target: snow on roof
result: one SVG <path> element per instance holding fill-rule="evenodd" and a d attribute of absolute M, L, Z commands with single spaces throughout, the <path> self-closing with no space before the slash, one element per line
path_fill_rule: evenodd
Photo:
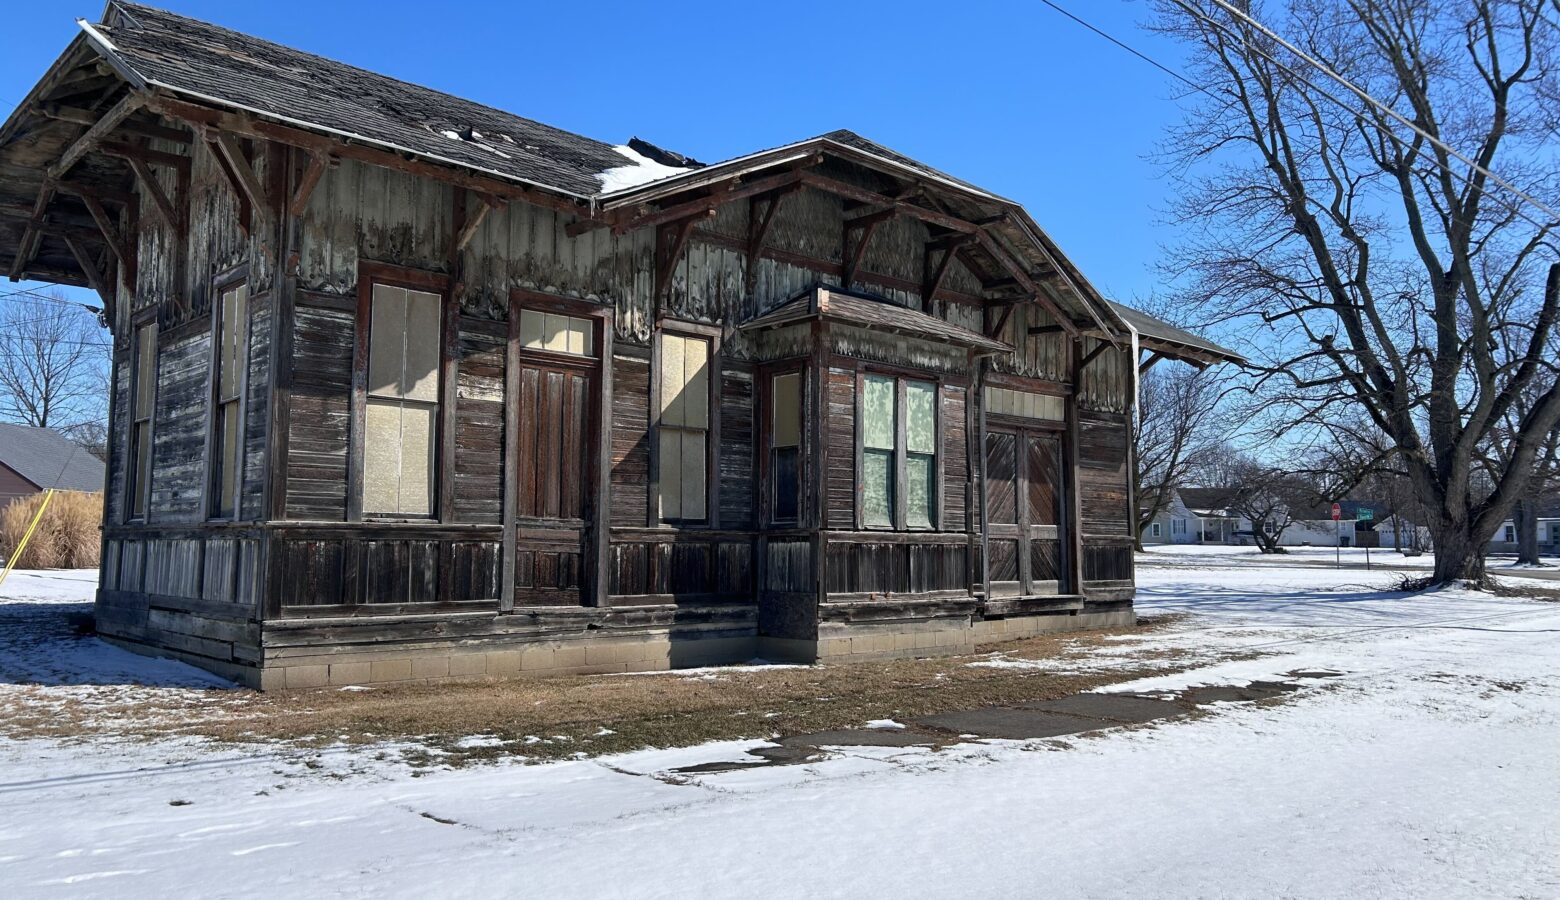
<path fill-rule="evenodd" d="M 652 160 L 625 144 L 611 148 L 629 160 L 630 164 L 607 169 L 595 175 L 602 183 L 602 193 L 608 193 L 628 189 L 692 171 L 694 167 L 674 167 Z"/>

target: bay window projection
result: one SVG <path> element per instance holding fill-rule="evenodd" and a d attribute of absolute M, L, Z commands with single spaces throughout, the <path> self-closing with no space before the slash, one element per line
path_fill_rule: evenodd
<path fill-rule="evenodd" d="M 364 447 L 363 511 L 369 514 L 431 517 L 434 508 L 435 446 L 439 408 L 439 352 L 441 332 L 441 297 L 436 294 L 376 283 L 371 300 Z"/>
<path fill-rule="evenodd" d="M 135 332 L 131 440 L 131 477 L 130 518 L 144 520 L 147 516 L 152 457 L 151 431 L 156 387 L 158 325 L 154 322 L 139 327 Z"/>
<path fill-rule="evenodd" d="M 775 376 L 771 381 L 771 433 L 770 483 L 772 487 L 772 520 L 777 523 L 796 523 L 799 519 L 801 436 L 801 373 L 789 373 Z"/>
<path fill-rule="evenodd" d="M 926 529 L 934 526 L 936 463 L 936 385 L 930 382 L 901 380 L 886 376 L 868 375 L 863 380 L 861 402 L 862 434 L 861 515 L 864 527 Z M 903 519 L 897 521 L 899 496 L 903 492 Z M 901 423 L 899 396 L 903 392 L 903 419 Z"/>
<path fill-rule="evenodd" d="M 223 518 L 236 518 L 236 503 L 242 467 L 242 372 L 247 363 L 247 284 L 241 283 L 223 290 L 216 312 L 215 390 L 212 426 L 215 430 L 213 437 L 212 482 L 213 490 L 212 515 Z"/>
<path fill-rule="evenodd" d="M 709 380 L 711 342 L 704 338 L 664 333 L 660 339 L 659 380 L 660 400 L 658 434 L 660 520 L 668 522 L 693 522 L 707 520 L 707 453 L 709 422 Z"/>

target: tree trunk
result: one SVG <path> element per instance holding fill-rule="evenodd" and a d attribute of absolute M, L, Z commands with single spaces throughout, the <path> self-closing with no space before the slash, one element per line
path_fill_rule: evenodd
<path fill-rule="evenodd" d="M 1517 564 L 1540 565 L 1538 542 L 1538 504 L 1530 498 L 1518 499 L 1513 509 L 1513 513 L 1517 542 Z"/>
<path fill-rule="evenodd" d="M 1481 543 L 1472 532 L 1471 522 L 1445 523 L 1435 529 L 1434 537 L 1435 547 L 1434 555 L 1435 561 L 1432 582 L 1437 585 L 1464 581 L 1482 585 L 1485 575 L 1485 554 L 1487 541 Z"/>

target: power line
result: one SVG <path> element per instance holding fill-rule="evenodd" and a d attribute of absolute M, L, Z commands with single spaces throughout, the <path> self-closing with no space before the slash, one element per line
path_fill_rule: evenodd
<path fill-rule="evenodd" d="M 1051 0 L 1040 0 L 1043 4 L 1102 38 L 1175 78 L 1193 89 L 1211 97 L 1218 98 L 1211 91 L 1193 81 L 1183 74 L 1160 62 L 1069 11 Z"/>
<path fill-rule="evenodd" d="M 1454 157 L 1493 182 L 1551 217 L 1551 223 L 1560 222 L 1560 213 L 1439 139 L 1386 104 L 1378 100 L 1323 63 L 1304 52 L 1248 14 L 1225 0 L 1211 0 L 1218 6 L 1245 22 L 1345 88 L 1363 101 L 1400 123 L 1444 152 Z M 1352 108 L 1297 74 L 1265 52 L 1241 38 L 1244 44 L 1301 80 L 1338 105 L 1351 112 Z M 1228 32 L 1223 25 L 1183 0 L 1175 0 L 1176 4 L 1195 16 Z M 1458 175 L 1447 167 L 1448 174 Z M 1534 222 L 1539 227 L 1548 227 Z"/>

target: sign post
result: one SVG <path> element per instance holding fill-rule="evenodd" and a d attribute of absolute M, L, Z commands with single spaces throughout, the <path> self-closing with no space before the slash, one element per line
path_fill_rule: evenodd
<path fill-rule="evenodd" d="M 1373 522 L 1373 508 L 1362 504 L 1357 508 L 1356 523 Z M 1367 570 L 1371 570 L 1370 549 L 1368 542 L 1365 548 L 1366 554 Z"/>
<path fill-rule="evenodd" d="M 1339 503 L 1334 502 L 1331 507 L 1331 517 L 1334 522 L 1335 528 L 1335 568 L 1341 569 L 1341 508 Z"/>

